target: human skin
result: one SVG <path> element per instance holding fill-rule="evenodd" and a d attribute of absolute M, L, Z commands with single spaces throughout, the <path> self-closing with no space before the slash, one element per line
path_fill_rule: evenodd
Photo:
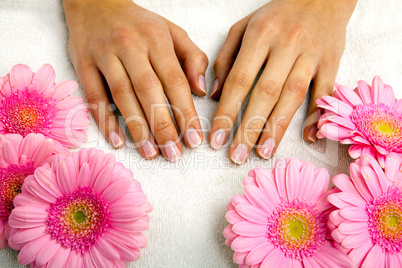
<path fill-rule="evenodd" d="M 290 122 L 297 110 L 303 102 L 312 81 L 311 101 L 302 136 L 309 143 L 316 142 L 317 124 L 320 114 L 315 101 L 324 95 L 332 95 L 340 60 L 345 46 L 346 27 L 358 0 L 273 0 L 233 25 L 217 58 L 214 67 L 216 78 L 210 96 L 215 99 L 221 97 L 215 114 L 209 138 L 212 148 L 219 149 L 225 144 L 233 127 L 241 107 L 261 69 L 264 68 L 253 90 L 246 110 L 230 148 L 229 155 L 232 161 L 238 164 L 244 164 L 254 146 L 258 155 L 266 160 L 274 154 Z"/>
<path fill-rule="evenodd" d="M 162 17 L 137 5 L 130 0 L 63 0 L 70 35 L 69 44 L 70 56 L 86 95 L 88 102 L 101 131 L 114 147 L 121 148 L 126 140 L 110 107 L 107 93 L 109 89 L 114 102 L 124 117 L 134 141 L 143 157 L 153 160 L 161 152 L 168 159 L 175 162 L 182 154 L 181 135 L 186 146 L 194 148 L 201 144 L 203 137 L 199 120 L 192 100 L 191 91 L 198 96 L 206 96 L 206 90 L 204 73 L 208 65 L 208 58 L 189 38 L 184 30 Z M 273 0 L 235 24 L 231 29 L 214 65 L 216 79 L 210 97 L 220 100 L 213 122 L 209 138 L 212 148 L 219 149 L 225 144 L 233 127 L 241 106 L 261 68 L 265 68 L 254 89 L 247 109 L 230 149 L 229 156 L 236 164 L 243 164 L 256 144 L 257 155 L 267 159 L 273 155 L 293 116 L 304 99 L 311 81 L 313 81 L 310 109 L 303 133 L 304 139 L 314 143 L 319 112 L 314 101 L 322 96 L 331 94 L 345 42 L 346 27 L 357 0 Z M 177 133 L 165 102 L 164 93 L 173 109 L 174 118 L 179 129 Z"/>
<path fill-rule="evenodd" d="M 172 161 L 179 159 L 182 153 L 182 147 L 179 137 L 181 136 L 188 147 L 195 148 L 201 144 L 203 137 L 200 123 L 193 102 L 191 92 L 199 96 L 206 96 L 206 90 L 204 73 L 208 65 L 208 58 L 189 38 L 184 30 L 164 18 L 137 5 L 130 0 L 64 0 L 63 4 L 69 31 L 69 54 L 86 95 L 88 103 L 101 131 L 114 148 L 124 147 L 125 138 L 110 106 L 107 89 L 109 90 L 115 104 L 124 118 L 133 139 L 143 157 L 149 159 L 156 158 L 160 150 L 165 158 Z M 165 101 L 165 94 L 170 104 L 180 133 L 177 132 Z"/>

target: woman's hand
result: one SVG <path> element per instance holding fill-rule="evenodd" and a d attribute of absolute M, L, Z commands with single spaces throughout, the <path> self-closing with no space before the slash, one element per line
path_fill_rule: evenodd
<path fill-rule="evenodd" d="M 124 145 L 125 139 L 109 103 L 108 94 L 109 89 L 114 102 L 124 117 L 133 139 L 143 157 L 150 159 L 155 158 L 159 153 L 159 147 L 166 158 L 173 161 L 181 157 L 182 149 L 179 137 L 182 135 L 187 146 L 194 148 L 201 144 L 203 137 L 201 126 L 193 102 L 190 87 L 195 95 L 204 96 L 206 92 L 204 73 L 208 65 L 208 60 L 205 54 L 190 40 L 185 31 L 166 19 L 135 4 L 130 0 L 64 0 L 64 7 L 70 35 L 69 46 L 70 56 L 86 95 L 88 102 L 101 131 L 116 149 Z M 176 131 L 165 100 L 165 94 L 170 104 L 180 133 Z"/>
<path fill-rule="evenodd" d="M 211 92 L 211 97 L 220 99 L 210 134 L 210 143 L 213 148 L 218 149 L 224 145 L 232 129 L 242 105 L 262 67 L 265 67 L 254 88 L 247 108 L 230 149 L 229 154 L 233 162 L 240 164 L 245 163 L 253 147 L 258 143 L 256 150 L 260 157 L 267 159 L 275 152 L 292 118 L 304 100 L 312 80 L 312 93 L 308 119 L 303 134 L 305 141 L 315 142 L 317 130 L 316 126 L 319 116 L 315 101 L 322 96 L 332 94 L 336 75 L 345 44 L 346 27 L 357 0 L 273 0 L 232 26 L 225 42 L 217 58 L 214 66 L 216 79 Z"/>

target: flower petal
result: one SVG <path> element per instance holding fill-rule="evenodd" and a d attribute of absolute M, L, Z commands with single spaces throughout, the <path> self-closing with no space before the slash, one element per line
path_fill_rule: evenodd
<path fill-rule="evenodd" d="M 24 229 L 20 229 L 9 239 L 13 240 L 14 243 L 22 244 L 38 238 L 48 233 L 47 230 L 47 226 L 45 225 L 40 226 L 35 228 Z"/>
<path fill-rule="evenodd" d="M 365 104 L 368 104 L 373 103 L 373 100 L 371 96 L 371 89 L 370 85 L 365 82 L 366 81 L 361 80 L 357 82 L 358 86 L 357 88 L 358 92 L 358 94 Z"/>
<path fill-rule="evenodd" d="M 245 193 L 248 200 L 255 206 L 259 208 L 264 211 L 271 212 L 275 208 L 272 203 L 269 202 L 268 198 L 264 194 L 258 187 L 251 185 L 246 185 L 244 188 Z"/>
<path fill-rule="evenodd" d="M 233 225 L 232 230 L 235 233 L 239 235 L 250 237 L 256 237 L 265 236 L 267 229 L 268 228 L 264 225 L 251 223 L 246 221 L 242 221 L 244 222 L 240 222 Z"/>
<path fill-rule="evenodd" d="M 233 241 L 231 246 L 232 250 L 240 252 L 247 252 L 253 249 L 263 243 L 267 243 L 267 239 L 264 235 L 264 237 L 246 237 L 240 236 L 233 240 Z"/>
<path fill-rule="evenodd" d="M 236 211 L 232 210 L 233 211 L 228 211 L 225 215 L 226 220 L 232 224 L 234 224 L 238 222 L 243 221 L 246 219 L 242 217 Z M 264 219 L 264 217 L 259 215 L 257 215 L 257 221 L 262 219 L 263 221 Z M 253 222 L 259 223 L 260 222 L 252 221 Z"/>
<path fill-rule="evenodd" d="M 122 179 L 118 180 L 113 183 L 112 183 L 102 192 L 101 196 L 106 202 L 111 203 L 118 199 L 119 198 L 126 192 L 129 187 L 131 183 L 130 178 L 125 178 L 127 179 Z"/>
<path fill-rule="evenodd" d="M 35 261 L 37 266 L 42 266 L 48 263 L 48 262 L 59 250 L 62 246 L 56 239 L 52 239 L 46 243 L 41 249 L 36 257 Z"/>
<path fill-rule="evenodd" d="M 298 165 L 300 164 L 298 160 L 294 158 L 293 157 L 287 166 L 286 171 L 286 178 L 285 180 L 288 199 L 289 201 L 293 201 L 294 199 L 298 197 L 300 181 L 300 170 Z"/>
<path fill-rule="evenodd" d="M 114 166 L 110 165 L 106 165 L 99 173 L 97 177 L 94 182 L 93 187 L 94 190 L 99 193 L 102 193 L 108 185 L 109 185 L 113 174 Z"/>
<path fill-rule="evenodd" d="M 55 83 L 55 72 L 52 66 L 48 64 L 44 64 L 34 75 L 32 81 L 32 85 L 35 90 L 39 92 L 41 92 L 45 89 L 47 89 L 53 87 Z"/>
<path fill-rule="evenodd" d="M 338 230 L 342 233 L 347 235 L 350 234 L 350 235 L 354 234 L 358 234 L 363 232 L 367 232 L 367 230 L 368 226 L 366 222 L 361 222 L 345 221 L 339 225 Z"/>
<path fill-rule="evenodd" d="M 36 257 L 38 253 L 43 247 L 44 246 L 52 240 L 50 234 L 41 237 L 31 241 L 24 246 L 21 250 L 18 256 L 18 261 L 19 261 L 21 265 L 27 265 L 35 261 Z"/>
<path fill-rule="evenodd" d="M 370 192 L 374 198 L 375 198 L 379 197 L 382 193 L 381 186 L 380 187 L 379 179 L 376 173 L 371 168 L 367 166 L 363 166 L 362 168 L 361 166 L 361 173 Z"/>
<path fill-rule="evenodd" d="M 33 74 L 31 70 L 27 65 L 20 64 L 18 65 L 13 66 L 10 72 L 10 83 L 14 89 L 21 90 L 25 89 L 30 83 L 31 83 Z"/>
<path fill-rule="evenodd" d="M 357 221 L 364 222 L 368 220 L 368 217 L 366 212 L 365 209 L 356 207 L 347 207 L 340 210 L 340 215 L 345 218 L 353 221 Z"/>
<path fill-rule="evenodd" d="M 343 192 L 347 192 L 352 194 L 355 195 L 360 196 L 360 195 L 357 191 L 350 177 L 344 174 L 340 174 L 335 176 L 334 176 L 332 180 L 335 185 Z"/>
<path fill-rule="evenodd" d="M 265 242 L 251 250 L 249 254 L 247 256 L 245 260 L 245 264 L 252 265 L 260 264 L 265 259 L 266 255 L 270 253 L 274 248 L 274 247 L 271 243 Z"/>
<path fill-rule="evenodd" d="M 48 263 L 48 267 L 55 267 L 63 265 L 66 265 L 71 252 L 71 248 L 66 248 L 68 247 L 61 246 L 58 251 L 54 254 L 53 258 L 50 259 Z M 63 266 L 66 267 L 81 267 L 79 266 Z"/>
<path fill-rule="evenodd" d="M 371 237 L 368 231 L 362 233 L 348 236 L 344 239 L 343 240 L 341 244 L 344 247 L 350 249 L 361 247 L 365 244 L 371 241 Z"/>
<path fill-rule="evenodd" d="M 362 268 L 380 267 L 384 267 L 385 261 L 384 257 L 384 253 L 382 251 L 382 247 L 377 244 L 375 244 L 369 252 L 366 257 L 362 265 Z"/>
<path fill-rule="evenodd" d="M 281 250 L 277 249 L 273 249 L 270 253 L 268 253 L 261 264 L 260 268 L 271 268 L 282 267 L 286 267 L 287 260 L 288 260 L 284 255 Z"/>
<path fill-rule="evenodd" d="M 97 240 L 95 245 L 101 254 L 110 260 L 119 260 L 120 258 L 119 252 L 107 241 L 104 238 L 100 237 Z"/>
<path fill-rule="evenodd" d="M 356 93 L 352 90 L 345 86 L 338 84 L 336 84 L 337 90 L 336 89 L 333 96 L 338 95 L 339 98 L 346 103 L 353 107 L 358 105 L 362 105 L 363 103 L 362 101 Z"/>
<path fill-rule="evenodd" d="M 353 248 L 348 255 L 352 260 L 356 267 L 361 267 L 361 265 L 367 255 L 367 254 L 371 249 L 373 246 L 372 242 L 370 241 L 365 242 L 367 243 L 363 243 L 363 245 L 359 247 Z"/>
<path fill-rule="evenodd" d="M 236 210 L 239 214 L 239 215 L 252 222 L 259 224 L 267 224 L 268 220 L 268 213 L 267 213 L 260 209 L 251 205 L 241 204 L 240 204 L 236 206 Z"/>

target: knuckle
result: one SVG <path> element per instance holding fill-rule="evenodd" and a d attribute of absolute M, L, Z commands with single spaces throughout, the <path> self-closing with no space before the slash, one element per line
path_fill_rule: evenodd
<path fill-rule="evenodd" d="M 259 35 L 273 35 L 278 31 L 279 27 L 276 21 L 274 20 L 268 20 L 257 17 L 257 18 L 250 23 L 250 30 L 254 31 L 255 32 Z"/>
<path fill-rule="evenodd" d="M 196 61 L 201 64 L 205 66 L 208 66 L 209 62 L 207 55 L 203 52 L 202 51 L 198 51 L 195 56 L 194 55 Z"/>
<path fill-rule="evenodd" d="M 146 123 L 138 121 L 139 120 L 126 120 L 126 123 L 128 127 L 129 128 L 131 133 L 137 135 L 145 132 L 147 128 L 148 127 Z"/>
<path fill-rule="evenodd" d="M 258 120 L 250 120 L 246 125 L 246 130 L 249 135 L 254 135 L 252 136 L 259 135 L 261 133 L 263 126 L 264 125 L 260 123 L 262 122 Z"/>
<path fill-rule="evenodd" d="M 215 71 L 218 70 L 222 69 L 225 65 L 225 61 L 226 62 L 224 57 L 220 54 L 219 54 L 215 60 L 214 65 L 214 69 Z"/>
<path fill-rule="evenodd" d="M 112 91 L 113 96 L 118 98 L 123 97 L 129 94 L 132 94 L 133 92 L 131 85 L 123 82 L 118 82 L 116 83 L 111 85 L 110 87 L 111 93 Z"/>
<path fill-rule="evenodd" d="M 92 90 L 86 90 L 86 97 L 89 104 L 97 104 L 102 101 L 102 97 L 101 96 L 95 89 L 90 89 Z"/>
<path fill-rule="evenodd" d="M 155 122 L 154 127 L 153 125 L 154 133 L 156 133 L 162 132 L 168 130 L 171 126 L 171 124 L 169 120 L 160 120 L 162 121 Z"/>
<path fill-rule="evenodd" d="M 296 42 L 299 42 L 303 40 L 308 36 L 307 30 L 305 27 L 299 26 L 297 26 L 290 30 L 288 39 L 292 40 Z"/>
<path fill-rule="evenodd" d="M 167 87 L 179 87 L 184 86 L 187 82 L 187 81 L 184 75 L 181 70 L 172 69 L 167 72 L 167 78 L 165 82 Z"/>
<path fill-rule="evenodd" d="M 251 80 L 246 72 L 241 71 L 237 71 L 235 72 L 231 72 L 228 77 L 228 83 L 233 86 L 244 87 L 250 86 Z"/>
<path fill-rule="evenodd" d="M 299 96 L 304 98 L 308 91 L 308 86 L 306 82 L 299 79 L 295 79 L 290 81 L 289 81 L 286 86 L 287 89 L 292 92 Z"/>
<path fill-rule="evenodd" d="M 140 91 L 145 91 L 143 92 L 151 91 L 159 87 L 160 87 L 160 83 L 157 77 L 153 75 L 142 75 L 144 76 L 140 76 L 136 81 L 133 81 L 134 90 L 135 89 L 136 89 Z"/>
<path fill-rule="evenodd" d="M 257 91 L 263 99 L 264 98 L 269 98 L 276 97 L 279 93 L 280 90 L 278 85 L 277 82 L 276 82 L 272 80 L 265 80 L 260 82 L 260 85 Z"/>

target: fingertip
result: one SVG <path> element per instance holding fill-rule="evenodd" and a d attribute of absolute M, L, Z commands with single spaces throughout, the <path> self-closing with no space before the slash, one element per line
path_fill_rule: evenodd
<path fill-rule="evenodd" d="M 203 139 L 203 135 L 196 129 L 191 127 L 185 131 L 185 137 L 186 145 L 190 148 L 194 149 L 198 147 L 202 144 Z"/>
<path fill-rule="evenodd" d="M 175 143 L 174 141 L 170 140 L 169 140 L 161 147 L 162 154 L 167 160 L 171 162 L 175 162 L 181 159 L 182 153 L 182 147 L 180 142 Z"/>
<path fill-rule="evenodd" d="M 261 146 L 258 147 L 256 151 L 257 155 L 262 158 L 267 160 L 271 158 L 274 154 L 276 150 L 277 146 L 275 139 L 271 137 L 270 137 L 263 141 Z"/>
<path fill-rule="evenodd" d="M 214 82 L 211 89 L 210 98 L 215 100 L 219 98 L 220 94 L 219 85 L 220 87 L 219 80 L 216 78 L 214 81 Z"/>
<path fill-rule="evenodd" d="M 204 74 L 200 74 L 198 77 L 197 81 L 192 84 L 196 84 L 195 85 L 191 87 L 194 94 L 198 96 L 202 97 L 207 95 L 206 83 Z"/>
<path fill-rule="evenodd" d="M 304 128 L 303 132 L 303 136 L 304 140 L 308 143 L 315 143 L 317 139 L 318 128 L 317 127 L 314 123 L 313 125 L 308 126 Z"/>
<path fill-rule="evenodd" d="M 125 143 L 125 138 L 123 134 L 121 132 L 120 134 L 115 131 L 112 131 L 109 135 L 109 141 L 112 146 L 116 149 L 119 149 L 124 147 Z"/>
<path fill-rule="evenodd" d="M 159 151 L 153 142 L 152 142 L 148 140 L 142 140 L 140 144 L 139 150 L 141 154 L 145 159 L 150 160 L 154 159 L 159 155 Z"/>

